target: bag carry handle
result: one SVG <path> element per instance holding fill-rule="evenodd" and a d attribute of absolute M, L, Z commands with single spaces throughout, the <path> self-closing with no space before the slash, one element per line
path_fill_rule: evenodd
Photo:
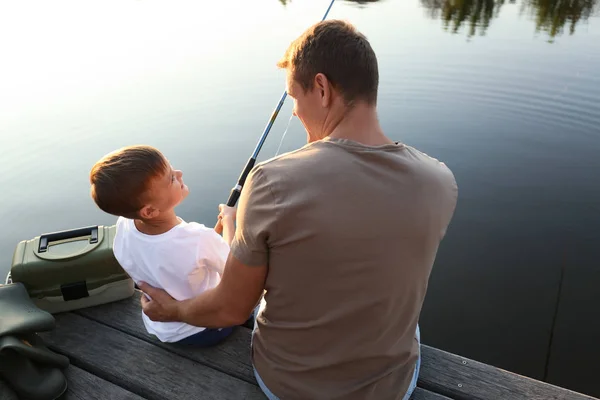
<path fill-rule="evenodd" d="M 41 235 L 39 241 L 38 253 L 42 253 L 47 251 L 49 243 L 54 241 L 70 239 L 83 236 L 90 236 L 89 243 L 92 244 L 98 242 L 98 225 L 92 226 L 55 232 Z"/>

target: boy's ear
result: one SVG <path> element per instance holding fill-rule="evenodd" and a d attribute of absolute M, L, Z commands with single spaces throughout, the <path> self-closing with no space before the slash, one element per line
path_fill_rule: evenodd
<path fill-rule="evenodd" d="M 150 219 L 156 216 L 159 212 L 159 210 L 149 205 L 145 205 L 140 209 L 139 214 L 143 219 Z"/>

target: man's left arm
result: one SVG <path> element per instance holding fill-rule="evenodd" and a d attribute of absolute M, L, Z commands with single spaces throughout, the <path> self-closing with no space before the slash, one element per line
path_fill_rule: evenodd
<path fill-rule="evenodd" d="M 153 299 L 149 300 L 143 295 L 141 301 L 144 312 L 151 320 L 156 321 L 168 322 L 173 321 L 184 322 L 191 325 L 212 328 L 217 328 L 241 325 L 248 319 L 262 296 L 267 272 L 267 266 L 247 266 L 230 254 L 220 283 L 216 287 L 190 299 L 177 301 L 169 296 L 166 292 L 152 287 L 144 283 L 139 284 L 140 289 Z"/>
<path fill-rule="evenodd" d="M 164 292 L 153 288 L 143 283 L 139 284 L 140 289 L 149 295 L 152 300 L 142 297 L 143 312 L 153 321 L 177 321 L 204 327 L 224 327 L 242 324 L 247 320 L 258 303 L 263 293 L 268 270 L 268 262 L 269 244 L 272 240 L 279 211 L 267 179 L 261 168 L 255 168 L 247 177 L 245 187 L 240 197 L 236 220 L 238 224 L 220 283 L 216 287 L 193 298 L 177 302 Z"/>

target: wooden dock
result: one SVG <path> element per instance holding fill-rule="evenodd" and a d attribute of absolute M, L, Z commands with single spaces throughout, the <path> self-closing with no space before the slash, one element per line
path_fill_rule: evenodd
<path fill-rule="evenodd" d="M 265 399 L 254 378 L 250 358 L 250 341 L 251 329 L 239 326 L 226 341 L 214 347 L 203 349 L 179 345 L 162 343 L 146 332 L 140 314 L 139 291 L 132 298 L 104 305 L 56 315 L 56 326 L 54 330 L 39 334 L 50 349 L 69 357 L 71 364 L 65 371 L 69 387 L 64 399 L 132 399 L 170 400 L 174 399 Z M 418 388 L 412 396 L 414 400 L 480 399 L 545 400 L 551 399 L 580 400 L 593 398 L 515 374 L 478 362 L 423 345 L 422 364 Z"/>

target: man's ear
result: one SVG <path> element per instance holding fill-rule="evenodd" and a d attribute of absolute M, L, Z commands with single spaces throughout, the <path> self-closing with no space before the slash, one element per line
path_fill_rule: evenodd
<path fill-rule="evenodd" d="M 321 103 L 323 107 L 328 107 L 331 102 L 331 95 L 332 95 L 330 83 L 327 77 L 323 73 L 318 73 L 315 77 L 315 88 L 318 92 L 320 96 Z"/>
<path fill-rule="evenodd" d="M 149 205 L 145 205 L 140 209 L 139 213 L 140 217 L 144 219 L 149 219 L 153 218 L 158 215 L 159 211 L 159 210 Z"/>

